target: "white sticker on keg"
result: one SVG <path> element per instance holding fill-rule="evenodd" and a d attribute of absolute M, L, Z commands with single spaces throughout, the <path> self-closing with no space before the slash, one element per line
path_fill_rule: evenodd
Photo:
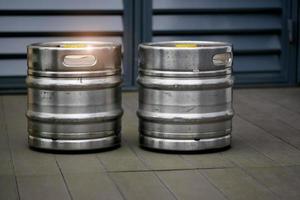
<path fill-rule="evenodd" d="M 197 47 L 197 44 L 191 43 L 179 43 L 174 45 L 176 46 L 174 47 L 183 48 L 193 48 Z"/>

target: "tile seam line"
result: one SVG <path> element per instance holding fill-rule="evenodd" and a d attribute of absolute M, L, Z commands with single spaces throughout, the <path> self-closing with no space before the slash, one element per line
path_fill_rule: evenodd
<path fill-rule="evenodd" d="M 219 169 L 232 168 L 236 168 L 234 167 L 224 167 L 220 168 L 219 167 L 215 168 L 185 168 L 179 169 L 181 168 L 175 169 L 158 169 L 150 170 L 152 169 L 146 170 L 133 170 L 117 171 L 107 171 L 105 172 L 112 173 L 126 173 L 143 172 L 156 172 L 173 171 L 189 171 L 203 169 Z"/>
<path fill-rule="evenodd" d="M 246 141 L 245 142 L 246 144 L 250 146 L 253 150 L 260 154 L 264 155 L 264 156 L 280 166 L 283 164 L 273 159 L 268 155 L 263 152 L 258 151 L 257 148 L 250 143 Z M 257 128 L 261 129 L 262 128 L 258 127 L 250 122 L 241 117 L 240 116 L 240 115 L 237 114 L 237 116 L 239 116 L 240 118 L 241 119 L 247 122 L 248 123 L 249 123 L 253 126 L 257 127 Z M 273 136 L 271 134 L 267 133 L 267 135 Z M 239 137 L 243 139 L 245 139 L 241 136 L 237 136 Z M 263 132 L 265 132 L 264 129 Z"/>
<path fill-rule="evenodd" d="M 144 171 L 146 170 L 130 171 L 112 171 L 100 172 L 102 171 L 96 172 L 72 173 L 68 173 L 68 175 L 84 174 L 88 174 L 107 173 L 111 174 L 126 173 L 134 173 L 153 172 L 171 172 L 182 171 L 186 171 L 205 170 L 213 170 L 228 169 L 232 169 L 239 168 L 239 166 L 235 166 L 233 167 L 215 168 L 202 168 L 184 169 L 175 169 L 167 170 L 169 169 L 159 170 L 150 170 Z M 300 165 L 280 165 L 276 166 L 249 166 L 244 168 L 255 169 L 260 169 L 273 168 L 292 167 L 300 167 Z M 37 175 L 21 175 L 19 176 L 26 177 L 35 177 L 47 175 L 49 175 L 51 176 L 56 174 L 39 174 Z"/>
<path fill-rule="evenodd" d="M 157 178 L 161 185 L 165 187 L 167 190 L 168 191 L 169 191 L 172 196 L 173 197 L 175 198 L 173 199 L 179 200 L 179 196 L 178 198 L 177 196 L 173 190 L 168 186 L 169 185 L 165 183 L 162 179 L 157 173 L 157 171 L 154 171 L 153 173 L 156 178 Z"/>
<path fill-rule="evenodd" d="M 292 126 L 285 121 L 284 121 L 280 118 L 278 118 L 278 122 L 279 121 L 285 124 L 291 128 L 297 130 L 295 131 L 300 132 L 300 128 L 299 128 Z"/>
<path fill-rule="evenodd" d="M 147 172 L 152 172 L 156 178 L 157 178 L 160 183 L 171 195 L 174 199 L 178 200 L 178 198 L 174 192 L 163 182 L 154 170 L 151 170 Z M 150 169 L 150 167 L 143 158 L 143 157 L 138 155 L 138 154 L 130 145 L 128 141 L 124 140 L 128 146 L 128 147 L 135 155 L 144 165 L 146 168 Z"/>
<path fill-rule="evenodd" d="M 108 173 L 107 169 L 104 164 L 101 160 L 101 158 L 99 158 L 96 154 L 96 159 L 97 159 L 101 166 L 103 166 L 104 170 L 105 170 L 104 173 L 107 174 L 108 178 L 112 181 L 113 185 L 115 186 L 117 190 L 120 194 L 120 196 L 123 197 L 121 198 L 125 200 L 127 199 L 125 195 L 120 188 L 116 182 L 111 176 L 109 172 Z"/>
<path fill-rule="evenodd" d="M 208 182 L 209 183 L 218 191 L 222 194 L 225 199 L 230 200 L 230 198 L 220 189 L 204 174 L 201 172 L 201 169 L 197 170 L 196 169 L 196 173 L 197 173 L 205 178 Z"/>
<path fill-rule="evenodd" d="M 179 200 L 179 196 L 178 198 L 177 196 L 174 192 L 161 178 L 157 173 L 157 171 L 154 171 L 153 173 L 155 177 L 157 177 L 159 182 L 160 182 L 162 186 L 164 186 L 167 190 L 168 191 L 169 191 L 173 198 L 174 196 L 174 199 Z"/>
<path fill-rule="evenodd" d="M 229 200 L 229 196 L 228 198 L 225 193 L 222 191 L 212 182 L 202 173 L 199 171 L 203 170 L 218 169 L 218 168 L 214 168 L 210 167 L 211 168 L 201 168 L 195 169 L 196 173 L 200 175 L 205 179 L 209 182 L 208 183 L 212 185 L 216 190 L 220 192 L 224 198 Z M 238 166 L 230 160 L 229 160 L 233 165 L 234 166 L 220 167 L 219 166 L 219 169 L 234 168 Z M 179 156 L 183 157 L 181 158 L 185 160 L 192 165 L 191 161 L 188 160 L 182 155 Z M 221 151 L 220 154 L 224 159 L 224 157 L 222 153 Z"/>
<path fill-rule="evenodd" d="M 71 200 L 73 200 L 74 199 L 71 193 L 70 189 L 68 185 L 65 177 L 58 162 L 56 158 L 56 156 L 53 157 L 55 157 L 55 161 L 58 168 L 60 172 L 61 177 L 62 175 L 63 181 L 69 196 Z"/>
<path fill-rule="evenodd" d="M 129 146 L 128 147 L 133 153 L 141 162 L 146 168 L 147 170 L 148 168 L 150 172 L 151 170 L 151 168 L 150 167 L 143 158 L 143 157 L 138 155 L 138 154 L 131 146 L 129 142 L 125 139 L 123 139 L 124 143 L 125 143 Z"/>
<path fill-rule="evenodd" d="M 231 162 L 235 165 L 242 171 L 247 175 L 251 177 L 257 182 L 262 185 L 272 194 L 276 197 L 278 197 L 279 200 L 281 198 L 279 197 L 272 191 L 271 190 L 271 189 L 264 184 L 262 183 L 257 179 L 253 176 L 245 169 L 246 167 L 243 167 L 243 166 L 236 163 L 230 159 L 230 163 Z M 254 168 L 269 168 L 267 167 L 247 167 L 253 169 Z M 260 152 L 257 152 L 257 150 L 250 146 L 248 147 L 252 148 L 255 151 L 260 154 Z M 279 167 L 281 168 L 281 166 L 276 166 Z M 264 155 L 263 153 L 262 155 Z"/>
<path fill-rule="evenodd" d="M 260 181 L 254 176 L 249 172 L 245 169 L 247 168 L 240 168 L 245 174 L 249 176 L 259 184 L 262 186 L 264 186 L 267 190 L 268 191 L 276 197 L 277 197 L 278 200 L 280 200 L 280 196 L 279 196 L 275 193 L 265 184 Z M 280 165 L 278 168 L 282 168 Z"/>

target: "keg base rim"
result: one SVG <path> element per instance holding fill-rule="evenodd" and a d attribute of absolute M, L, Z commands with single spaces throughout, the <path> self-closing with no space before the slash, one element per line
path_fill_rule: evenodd
<path fill-rule="evenodd" d="M 230 146 L 231 144 L 231 134 L 228 134 L 228 135 L 220 137 L 214 138 L 196 140 L 190 139 L 170 139 L 158 138 L 141 135 L 140 136 L 140 146 L 144 148 L 149 149 L 167 151 L 193 152 L 194 151 L 203 151 L 208 150 L 223 149 Z"/>
<path fill-rule="evenodd" d="M 120 136 L 114 136 L 99 138 L 86 139 L 74 140 L 62 140 L 60 139 L 56 140 L 45 138 L 36 137 L 29 135 L 28 138 L 28 144 L 30 148 L 43 150 L 58 151 L 85 151 L 94 150 L 107 149 L 117 147 L 121 145 L 121 140 Z"/>

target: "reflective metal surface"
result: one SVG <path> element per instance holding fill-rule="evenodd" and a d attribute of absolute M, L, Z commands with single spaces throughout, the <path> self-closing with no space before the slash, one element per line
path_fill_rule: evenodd
<path fill-rule="evenodd" d="M 175 41 L 171 42 L 148 43 L 140 45 L 139 50 L 139 75 L 137 81 L 139 85 L 139 108 L 137 112 L 139 119 L 140 144 L 144 147 L 163 150 L 182 151 L 192 151 L 222 148 L 230 145 L 233 112 L 232 105 L 232 89 L 233 79 L 231 74 L 232 62 L 232 46 L 226 43 L 216 42 Z"/>
<path fill-rule="evenodd" d="M 88 150 L 106 148 L 120 145 L 121 135 L 121 118 L 123 111 L 121 107 L 121 47 L 119 44 L 96 42 L 50 42 L 52 43 L 34 44 L 28 46 L 28 75 L 26 81 L 28 89 L 28 107 L 27 111 L 29 140 L 29 145 L 36 148 L 56 150 Z"/>

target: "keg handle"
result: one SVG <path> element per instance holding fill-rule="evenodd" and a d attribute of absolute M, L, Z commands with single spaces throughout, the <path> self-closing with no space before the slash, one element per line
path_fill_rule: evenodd
<path fill-rule="evenodd" d="M 94 66 L 97 62 L 97 60 L 95 56 L 93 55 L 86 55 L 83 54 L 79 55 L 66 55 L 63 59 L 63 65 L 66 67 L 90 67 Z"/>
<path fill-rule="evenodd" d="M 231 66 L 232 64 L 232 52 L 227 52 L 223 53 L 219 53 L 214 55 L 212 59 L 213 59 L 213 64 L 216 66 Z"/>

